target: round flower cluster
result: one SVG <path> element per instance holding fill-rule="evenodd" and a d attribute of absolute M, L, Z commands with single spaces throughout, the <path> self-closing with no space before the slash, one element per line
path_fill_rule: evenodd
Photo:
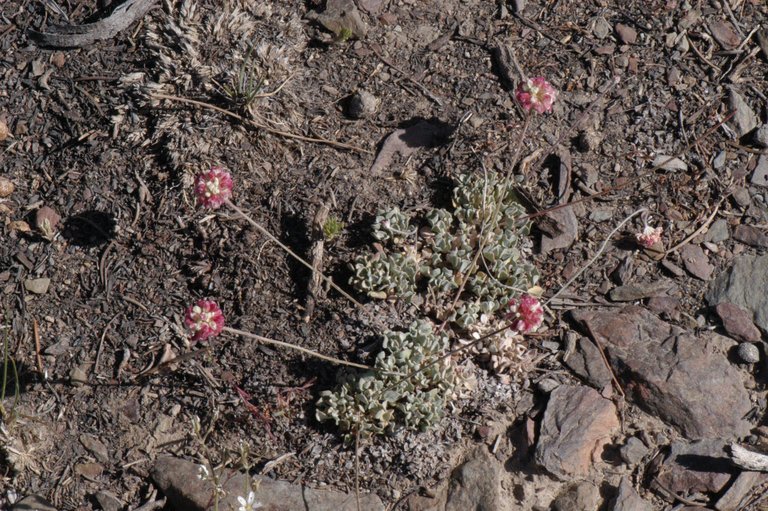
<path fill-rule="evenodd" d="M 220 334 L 224 327 L 224 317 L 220 308 L 216 302 L 210 300 L 200 299 L 186 310 L 184 322 L 186 327 L 192 332 L 192 342 L 202 341 Z"/>
<path fill-rule="evenodd" d="M 508 303 L 509 311 L 507 318 L 512 321 L 512 329 L 524 334 L 533 332 L 543 323 L 543 307 L 537 298 L 531 295 L 525 294 L 517 299 L 513 299 Z"/>
<path fill-rule="evenodd" d="M 534 77 L 520 83 L 516 91 L 516 98 L 526 112 L 532 109 L 541 114 L 552 110 L 553 104 L 557 96 L 557 92 L 551 84 L 543 77 Z"/>
<path fill-rule="evenodd" d="M 232 195 L 233 181 L 230 173 L 220 166 L 212 166 L 208 171 L 201 173 L 196 176 L 194 187 L 198 205 L 212 209 L 217 209 Z"/>
<path fill-rule="evenodd" d="M 661 241 L 661 237 L 663 230 L 661 227 L 654 228 L 650 226 L 646 225 L 641 233 L 636 233 L 635 237 L 638 243 L 638 244 L 645 248 L 650 248 L 652 247 Z"/>

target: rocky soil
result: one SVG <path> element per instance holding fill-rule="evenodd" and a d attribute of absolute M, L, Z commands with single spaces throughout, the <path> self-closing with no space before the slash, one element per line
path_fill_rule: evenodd
<path fill-rule="evenodd" d="M 139 511 L 217 509 L 314 510 L 506 511 L 517 510 L 768 510 L 767 348 L 768 288 L 768 6 L 763 0 L 539 0 L 487 1 L 349 0 L 287 1 L 211 0 L 45 1 L 0 2 L 0 287 L 2 354 L 0 389 L 0 509 Z M 324 210 L 343 225 L 337 237 L 325 240 L 321 267 L 349 292 L 350 261 L 374 248 L 369 228 L 378 210 L 396 206 L 411 213 L 449 205 L 458 176 L 494 171 L 511 178 L 532 223 L 530 260 L 538 269 L 547 314 L 542 328 L 525 338 L 526 363 L 499 375 L 461 350 L 450 357 L 473 385 L 428 432 L 402 431 L 349 445 L 335 428 L 314 419 L 319 392 L 334 387 L 336 368 L 326 362 L 229 334 L 200 352 L 183 329 L 183 309 L 201 297 L 220 302 L 230 326 L 350 361 L 371 364 L 385 328 L 402 329 L 425 314 L 415 302 L 372 299 L 357 293 L 363 312 L 337 293 L 312 287 L 312 274 L 231 210 L 200 211 L 191 189 L 195 174 L 215 164 L 229 168 L 235 179 L 234 201 L 293 250 L 310 259 L 322 236 L 312 222 Z M 551 113 L 527 117 L 513 95 L 524 76 L 545 76 L 560 93 Z M 661 242 L 643 248 L 635 236 L 647 226 L 662 228 Z"/>

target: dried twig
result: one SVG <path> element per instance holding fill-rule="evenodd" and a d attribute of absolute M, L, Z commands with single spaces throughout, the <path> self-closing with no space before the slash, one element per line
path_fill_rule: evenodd
<path fill-rule="evenodd" d="M 230 117 L 238 120 L 255 128 L 260 129 L 274 135 L 286 138 L 327 145 L 335 147 L 354 151 L 365 154 L 373 154 L 373 152 L 353 145 L 321 138 L 307 137 L 284 131 L 275 129 L 268 126 L 246 118 L 235 113 L 208 103 L 182 97 L 153 92 L 149 96 L 154 99 L 162 99 L 190 104 L 219 112 Z"/>

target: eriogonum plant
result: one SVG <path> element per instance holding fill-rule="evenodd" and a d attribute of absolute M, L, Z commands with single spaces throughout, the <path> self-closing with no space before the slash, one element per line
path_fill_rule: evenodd
<path fill-rule="evenodd" d="M 551 84 L 543 77 L 533 77 L 519 84 L 515 94 L 517 100 L 525 111 L 528 112 L 532 109 L 541 114 L 551 111 L 554 102 L 557 96 L 557 92 Z"/>
<path fill-rule="evenodd" d="M 635 237 L 638 244 L 644 248 L 651 248 L 656 244 L 660 243 L 663 231 L 662 227 L 658 227 L 654 228 L 646 224 L 642 232 L 636 233 Z"/>
<path fill-rule="evenodd" d="M 185 324 L 192 334 L 192 342 L 202 341 L 218 335 L 223 330 L 225 321 L 222 311 L 216 302 L 209 300 L 201 299 L 187 309 L 185 315 Z"/>
<path fill-rule="evenodd" d="M 198 205 L 212 209 L 217 209 L 231 197 L 233 185 L 233 181 L 229 172 L 220 166 L 213 166 L 207 171 L 197 175 L 195 181 L 195 193 Z"/>
<path fill-rule="evenodd" d="M 543 309 L 541 304 L 537 298 L 528 294 L 524 294 L 518 298 L 510 300 L 508 304 L 509 308 L 508 318 L 512 321 L 512 329 L 524 334 L 533 332 L 542 324 L 543 318 Z"/>

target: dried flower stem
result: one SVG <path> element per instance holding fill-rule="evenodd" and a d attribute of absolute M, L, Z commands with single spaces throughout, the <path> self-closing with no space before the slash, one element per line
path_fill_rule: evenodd
<path fill-rule="evenodd" d="M 311 350 L 292 344 L 272 339 L 245 331 L 224 326 L 223 330 L 231 334 L 254 339 L 260 342 L 294 350 L 307 354 L 313 357 L 321 359 L 339 365 L 343 365 L 368 370 L 375 370 L 375 368 L 363 364 L 359 364 L 342 360 L 321 354 Z"/>
<path fill-rule="evenodd" d="M 365 307 L 348 293 L 336 284 L 331 279 L 320 272 L 304 259 L 279 240 L 266 229 L 254 220 L 241 209 L 228 199 L 224 199 L 224 203 L 238 214 L 256 229 L 275 243 L 292 257 L 311 271 L 316 274 L 333 288 L 367 314 L 375 319 L 378 325 L 378 321 L 375 317 L 371 315 Z"/>
<path fill-rule="evenodd" d="M 366 154 L 373 154 L 373 152 L 350 144 L 324 139 L 303 136 L 275 129 L 239 115 L 235 113 L 208 103 L 182 97 L 157 93 L 150 93 L 151 99 L 162 99 L 190 104 L 219 112 L 256 128 L 261 129 L 271 134 L 287 138 L 327 145 L 335 147 L 354 151 Z"/>

